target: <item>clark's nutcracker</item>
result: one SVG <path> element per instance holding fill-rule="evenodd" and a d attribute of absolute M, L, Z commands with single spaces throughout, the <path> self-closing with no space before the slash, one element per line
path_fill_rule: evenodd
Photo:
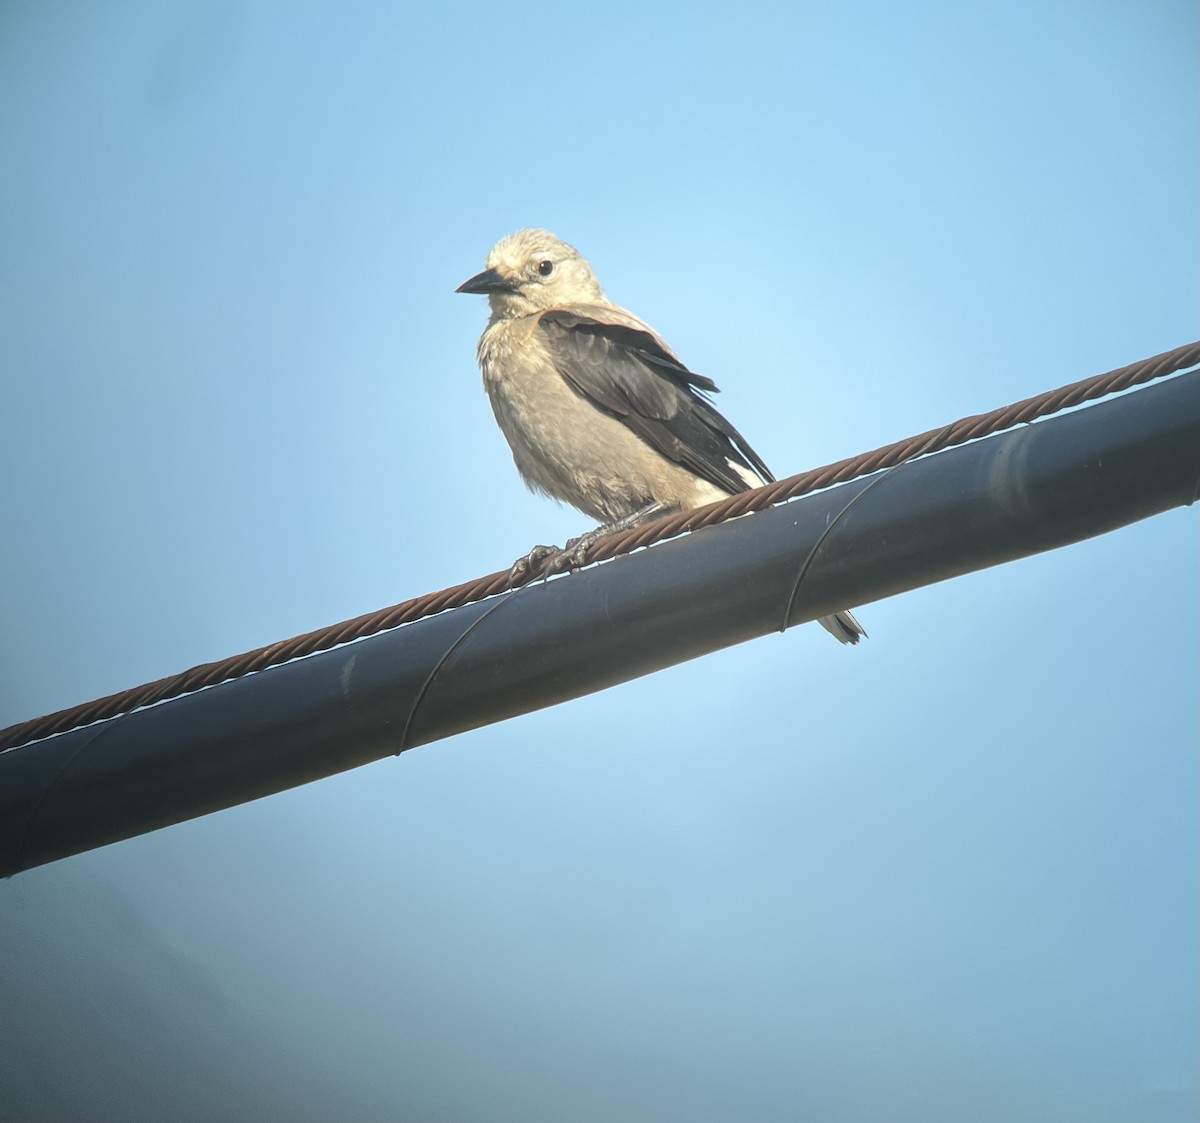
<path fill-rule="evenodd" d="M 568 543 L 565 553 L 538 546 L 518 567 L 555 554 L 561 564 L 579 566 L 588 547 L 601 536 L 667 513 L 698 507 L 774 480 L 762 459 L 704 395 L 719 389 L 709 378 L 690 371 L 648 325 L 607 299 L 587 261 L 572 247 L 542 229 L 525 229 L 503 239 L 489 253 L 485 270 L 459 286 L 458 293 L 487 294 L 491 315 L 476 352 L 496 419 L 511 448 L 518 471 L 531 489 L 566 502 L 602 523 L 600 528 Z M 841 643 L 855 643 L 866 634 L 849 610 L 819 620 Z"/>

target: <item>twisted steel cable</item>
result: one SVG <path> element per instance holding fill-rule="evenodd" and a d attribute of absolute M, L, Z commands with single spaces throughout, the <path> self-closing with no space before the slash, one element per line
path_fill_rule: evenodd
<path fill-rule="evenodd" d="M 586 563 L 604 560 L 694 530 L 888 468 L 923 455 L 958 445 L 1200 365 L 1200 342 L 1196 342 L 986 413 L 963 418 L 949 425 L 742 493 L 708 506 L 672 515 L 599 540 L 587 553 Z M 194 667 L 186 671 L 0 730 L 0 752 L 101 721 L 347 643 L 527 584 L 541 577 L 553 563 L 552 558 L 540 568 L 511 579 L 508 569 L 238 655 Z"/>

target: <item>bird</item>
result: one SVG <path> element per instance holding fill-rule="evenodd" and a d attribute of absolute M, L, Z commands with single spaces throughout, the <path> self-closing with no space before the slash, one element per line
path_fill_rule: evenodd
<path fill-rule="evenodd" d="M 499 240 L 487 256 L 484 270 L 461 284 L 455 292 L 487 295 L 491 314 L 477 347 L 478 363 L 495 418 L 511 449 L 518 472 L 531 490 L 567 503 L 602 524 L 597 529 L 568 542 L 565 550 L 538 546 L 513 566 L 514 575 L 551 559 L 551 568 L 579 568 L 589 547 L 601 537 L 663 515 L 708 504 L 775 480 L 763 460 L 708 398 L 719 390 L 712 379 L 689 370 L 659 335 L 638 317 L 608 299 L 587 260 L 572 246 L 542 228 L 525 228 Z M 850 611 L 842 611 L 818 620 L 841 643 L 855 644 L 867 634 Z"/>

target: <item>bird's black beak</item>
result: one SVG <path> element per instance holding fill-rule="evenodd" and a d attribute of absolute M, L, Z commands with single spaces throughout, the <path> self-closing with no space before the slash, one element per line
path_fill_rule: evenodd
<path fill-rule="evenodd" d="M 504 277 L 494 269 L 488 269 L 470 278 L 456 289 L 456 293 L 479 294 L 487 294 L 503 292 L 516 292 L 516 286 L 512 281 Z"/>

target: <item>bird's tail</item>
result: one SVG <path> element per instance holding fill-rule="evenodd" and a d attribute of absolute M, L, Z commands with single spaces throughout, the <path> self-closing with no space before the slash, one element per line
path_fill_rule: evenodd
<path fill-rule="evenodd" d="M 865 630 L 850 611 L 846 610 L 832 615 L 819 618 L 818 622 L 840 642 L 844 644 L 857 644 L 861 638 L 866 638 L 867 634 Z"/>

